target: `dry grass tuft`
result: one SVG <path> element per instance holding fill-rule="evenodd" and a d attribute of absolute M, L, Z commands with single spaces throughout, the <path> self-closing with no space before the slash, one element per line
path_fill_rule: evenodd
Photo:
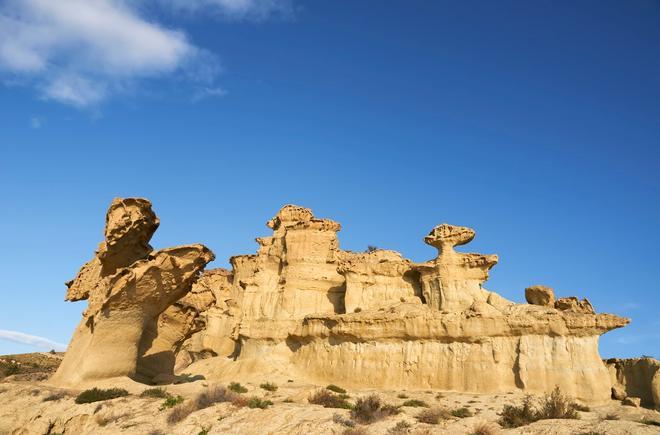
<path fill-rule="evenodd" d="M 429 406 L 425 401 L 416 399 L 412 399 L 410 400 L 406 400 L 402 405 L 402 406 L 409 407 L 429 407 Z"/>
<path fill-rule="evenodd" d="M 458 408 L 451 411 L 452 416 L 459 418 L 464 418 L 473 416 L 472 412 L 469 408 L 465 407 L 460 407 L 462 408 Z"/>
<path fill-rule="evenodd" d="M 394 427 L 390 428 L 387 432 L 388 435 L 402 435 L 410 433 L 412 426 L 410 423 L 404 420 L 400 420 Z"/>
<path fill-rule="evenodd" d="M 440 420 L 444 420 L 450 418 L 451 416 L 450 412 L 446 408 L 435 407 L 434 408 L 426 409 L 422 411 L 415 417 L 419 422 L 429 424 L 439 424 Z"/>
<path fill-rule="evenodd" d="M 400 411 L 398 407 L 391 405 L 382 403 L 380 397 L 377 395 L 373 394 L 366 397 L 357 399 L 356 403 L 351 410 L 351 417 L 358 422 L 368 424 L 381 419 L 387 416 L 398 414 Z"/>
<path fill-rule="evenodd" d="M 114 388 L 110 389 L 102 389 L 94 388 L 92 389 L 86 390 L 79 394 L 75 399 L 75 403 L 80 404 L 91 403 L 99 401 L 103 401 L 125 396 L 129 394 L 125 389 Z"/>
<path fill-rule="evenodd" d="M 140 395 L 140 397 L 157 398 L 163 398 L 163 399 L 167 398 L 171 396 L 165 389 L 161 388 L 151 388 L 144 390 Z"/>
<path fill-rule="evenodd" d="M 326 408 L 336 408 L 351 409 L 352 406 L 346 399 L 334 394 L 326 389 L 320 389 L 315 392 L 309 396 L 308 401 L 310 403 L 320 405 Z"/>
<path fill-rule="evenodd" d="M 44 402 L 51 401 L 58 401 L 68 396 L 67 395 L 64 391 L 56 391 L 58 392 L 53 392 L 45 397 L 43 400 Z"/>
<path fill-rule="evenodd" d="M 489 422 L 480 422 L 475 425 L 469 435 L 497 435 L 500 431 L 499 427 L 493 423 Z"/>
<path fill-rule="evenodd" d="M 331 384 L 327 386 L 326 389 L 336 393 L 345 394 L 347 391 L 344 389 L 336 385 L 332 384 Z"/>
<path fill-rule="evenodd" d="M 277 391 L 278 387 L 276 384 L 268 382 L 260 384 L 260 388 L 264 389 L 264 390 L 272 392 Z"/>
<path fill-rule="evenodd" d="M 510 428 L 518 427 L 529 424 L 542 419 L 578 419 L 577 409 L 578 405 L 568 397 L 562 394 L 558 386 L 553 391 L 553 392 L 542 397 L 538 406 L 535 406 L 534 399 L 530 396 L 525 397 L 521 406 L 505 405 L 502 412 L 499 422 L 503 427 Z"/>
<path fill-rule="evenodd" d="M 203 409 L 211 406 L 217 403 L 231 402 L 235 400 L 237 396 L 237 394 L 221 386 L 215 386 L 213 387 L 208 387 L 205 391 L 198 394 L 195 399 L 195 405 L 197 409 Z"/>
<path fill-rule="evenodd" d="M 350 427 L 354 427 L 356 423 L 349 419 L 344 418 L 342 415 L 335 413 L 332 418 L 334 423 L 339 424 L 343 426 Z"/>
<path fill-rule="evenodd" d="M 174 407 L 168 415 L 167 420 L 168 424 L 174 424 L 184 420 L 185 418 L 196 410 L 195 403 L 191 401 L 187 401 Z"/>
<path fill-rule="evenodd" d="M 247 388 L 246 388 L 239 383 L 235 382 L 231 382 L 228 387 L 229 389 L 230 390 L 237 393 L 245 393 L 248 391 Z"/>

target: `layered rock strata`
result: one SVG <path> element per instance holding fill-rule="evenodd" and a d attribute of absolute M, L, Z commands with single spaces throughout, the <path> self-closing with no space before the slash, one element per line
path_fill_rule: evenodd
<path fill-rule="evenodd" d="M 394 251 L 377 249 L 361 253 L 340 250 L 337 234 L 341 226 L 332 220 L 316 218 L 309 209 L 287 204 L 267 224 L 273 234 L 255 239 L 259 246 L 256 254 L 231 257 L 231 270 L 200 271 L 214 256 L 200 244 L 153 252 L 147 242 L 159 224 L 146 200 L 124 200 L 110 207 L 105 240 L 96 256 L 69 285 L 68 300 L 89 299 L 90 304 L 56 380 L 68 382 L 122 375 L 154 382 L 171 382 L 173 369 L 224 382 L 247 378 L 269 379 L 273 375 L 355 387 L 440 389 L 492 393 L 520 390 L 539 393 L 551 391 L 555 386 L 583 401 L 596 402 L 609 400 L 612 386 L 608 372 L 598 353 L 599 335 L 627 324 L 630 320 L 610 314 L 597 314 L 587 299 L 561 298 L 555 301 L 553 289 L 537 285 L 526 289 L 527 304 L 516 304 L 483 287 L 498 256 L 457 252 L 456 247 L 470 242 L 476 235 L 471 228 L 442 224 L 433 228 L 423 241 L 437 248 L 438 256 L 422 263 L 414 263 Z"/>
<path fill-rule="evenodd" d="M 136 198 L 118 199 L 112 202 L 106 217 L 105 238 L 92 260 L 83 266 L 74 280 L 68 283 L 67 301 L 88 299 L 88 305 L 68 347 L 64 360 L 51 380 L 54 385 L 73 386 L 101 379 L 125 376 L 140 380 L 148 380 L 152 372 L 141 370 L 140 360 L 155 338 L 145 334 L 157 321 L 161 313 L 188 293 L 206 264 L 214 258 L 213 253 L 202 245 L 188 245 L 154 251 L 148 243 L 159 224 L 158 219 L 151 209 L 151 202 Z M 155 371 L 167 370 L 161 363 Z"/>
<path fill-rule="evenodd" d="M 601 334 L 629 323 L 627 318 L 589 312 L 590 304 L 569 298 L 556 307 L 553 295 L 540 298 L 538 305 L 516 304 L 482 287 L 490 270 L 497 262 L 497 256 L 456 252 L 455 247 L 470 242 L 476 234 L 472 229 L 445 224 L 436 226 L 424 240 L 438 249 L 437 257 L 423 263 L 413 263 L 394 251 L 380 250 L 358 253 L 339 250 L 336 234 L 340 225 L 330 220 L 315 218 L 309 209 L 286 205 L 267 225 L 273 229 L 273 236 L 256 239 L 260 246 L 257 254 L 233 257 L 231 277 L 224 281 L 225 307 L 213 321 L 218 327 L 208 327 L 204 334 L 209 347 L 218 357 L 196 362 L 185 371 L 202 373 L 209 378 L 230 380 L 242 376 L 261 376 L 265 373 L 278 372 L 322 383 L 338 382 L 348 386 L 391 388 L 433 388 L 480 392 L 502 392 L 519 389 L 532 392 L 546 392 L 559 385 L 563 391 L 589 402 L 609 400 L 611 386 L 607 371 L 598 354 L 598 339 Z M 224 343 L 222 351 L 210 344 L 214 341 Z M 234 342 L 231 353 L 226 345 Z"/>

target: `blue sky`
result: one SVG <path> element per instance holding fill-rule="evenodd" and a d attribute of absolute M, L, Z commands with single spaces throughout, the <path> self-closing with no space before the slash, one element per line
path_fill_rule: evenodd
<path fill-rule="evenodd" d="M 660 195 L 660 7 L 657 1 L 507 2 L 374 1 L 352 2 L 253 0 L 93 0 L 0 0 L 0 130 L 1 260 L 0 354 L 29 351 L 68 341 L 85 303 L 64 303 L 65 281 L 71 279 L 101 241 L 105 210 L 114 196 L 141 196 L 151 199 L 162 223 L 151 244 L 158 248 L 202 241 L 217 254 L 213 266 L 224 267 L 230 255 L 255 252 L 254 237 L 269 234 L 264 224 L 283 204 L 296 203 L 343 223 L 340 240 L 343 249 L 363 250 L 368 244 L 396 250 L 418 262 L 435 256 L 421 239 L 436 223 L 447 222 L 476 228 L 478 237 L 465 249 L 501 256 L 485 287 L 521 303 L 526 285 L 551 285 L 559 296 L 588 297 L 597 310 L 632 317 L 632 325 L 602 336 L 602 356 L 660 355 L 660 336 L 658 263 Z"/>

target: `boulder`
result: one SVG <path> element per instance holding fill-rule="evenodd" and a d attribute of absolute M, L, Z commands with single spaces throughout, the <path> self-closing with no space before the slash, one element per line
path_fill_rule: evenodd
<path fill-rule="evenodd" d="M 625 399 L 627 396 L 625 390 L 623 386 L 619 384 L 616 384 L 612 386 L 612 399 L 621 401 Z"/>
<path fill-rule="evenodd" d="M 529 304 L 550 307 L 554 307 L 555 303 L 555 297 L 554 292 L 552 288 L 540 285 L 535 285 L 529 287 L 525 289 L 525 296 L 526 300 Z"/>

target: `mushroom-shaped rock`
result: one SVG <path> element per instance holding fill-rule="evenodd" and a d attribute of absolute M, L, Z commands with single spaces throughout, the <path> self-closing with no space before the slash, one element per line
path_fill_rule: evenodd
<path fill-rule="evenodd" d="M 555 297 L 554 292 L 552 288 L 541 285 L 535 285 L 529 287 L 525 289 L 525 296 L 526 300 L 529 304 L 550 307 L 554 307 L 555 301 Z"/>
<path fill-rule="evenodd" d="M 468 243 L 474 239 L 476 233 L 473 229 L 466 227 L 452 225 L 444 223 L 433 228 L 424 240 L 426 243 L 439 249 L 463 245 Z"/>
<path fill-rule="evenodd" d="M 414 267 L 420 272 L 423 296 L 430 307 L 437 310 L 449 312 L 460 312 L 468 309 L 477 301 L 488 302 L 489 292 L 482 289 L 482 283 L 488 279 L 488 272 L 498 261 L 497 255 L 486 255 L 471 253 L 459 253 L 454 250 L 454 246 L 465 244 L 474 239 L 475 231 L 469 228 L 446 224 L 442 224 L 435 227 L 424 240 L 428 244 L 438 249 L 438 258 Z"/>
<path fill-rule="evenodd" d="M 151 210 L 151 205 L 146 199 L 115 199 L 109 208 L 106 220 L 106 238 L 93 260 L 85 265 L 74 281 L 70 284 L 66 299 L 89 298 L 89 304 L 78 327 L 74 333 L 64 359 L 51 381 L 54 385 L 73 386 L 96 380 L 124 376 L 140 379 L 139 361 L 144 333 L 168 307 L 188 293 L 206 264 L 214 259 L 213 253 L 203 245 L 188 245 L 149 252 L 151 248 L 148 241 L 158 225 L 158 220 Z M 70 293 L 72 288 L 76 289 L 75 296 Z M 90 262 L 99 266 L 89 268 Z"/>

